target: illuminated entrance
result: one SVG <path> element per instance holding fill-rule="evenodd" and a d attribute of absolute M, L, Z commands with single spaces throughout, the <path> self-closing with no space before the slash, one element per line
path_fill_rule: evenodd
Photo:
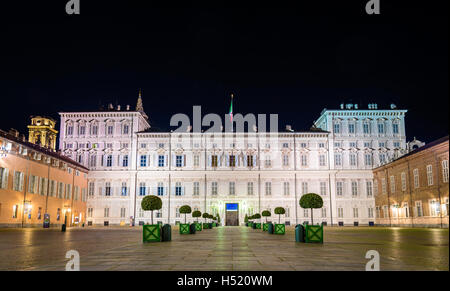
<path fill-rule="evenodd" d="M 225 220 L 226 226 L 238 226 L 239 224 L 239 207 L 238 203 L 227 203 L 226 206 L 226 216 Z"/>

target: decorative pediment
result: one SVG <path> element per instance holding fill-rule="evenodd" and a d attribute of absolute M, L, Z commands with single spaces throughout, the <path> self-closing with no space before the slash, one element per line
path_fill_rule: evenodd
<path fill-rule="evenodd" d="M 184 153 L 184 150 L 182 148 L 178 148 L 174 150 L 174 153 L 178 155 L 180 155 Z"/>

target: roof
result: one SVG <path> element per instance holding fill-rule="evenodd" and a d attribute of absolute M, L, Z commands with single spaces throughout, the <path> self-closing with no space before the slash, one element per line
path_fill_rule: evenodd
<path fill-rule="evenodd" d="M 63 161 L 76 167 L 89 171 L 89 169 L 75 161 L 59 153 L 29 142 L 16 137 L 2 130 L 0 130 L 0 137 L 3 137 L 14 142 L 25 146 L 31 149 L 52 157 Z"/>
<path fill-rule="evenodd" d="M 374 169 L 385 167 L 384 166 L 403 159 L 416 154 L 425 150 L 433 147 L 440 144 L 445 142 L 449 140 L 449 136 L 445 136 L 445 137 L 440 138 L 414 150 L 396 159 L 391 162 L 380 166 Z"/>

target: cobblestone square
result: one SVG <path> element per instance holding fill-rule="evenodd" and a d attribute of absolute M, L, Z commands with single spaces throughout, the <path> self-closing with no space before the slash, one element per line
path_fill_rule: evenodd
<path fill-rule="evenodd" d="M 172 242 L 142 243 L 142 230 L 139 226 L 134 228 L 122 227 L 94 228 L 72 228 L 63 233 L 56 229 L 0 229 L 0 270 L 65 270 L 66 261 L 65 255 L 68 250 L 77 250 L 80 255 L 80 270 L 205 270 L 242 271 L 269 271 L 288 270 L 292 271 L 313 270 L 344 270 L 363 271 L 367 262 L 365 255 L 368 250 L 377 250 L 380 255 L 380 267 L 382 271 L 393 270 L 449 270 L 448 229 L 426 229 L 366 227 L 326 227 L 324 231 L 324 244 L 295 243 L 293 227 L 287 228 L 286 235 L 271 235 L 265 232 L 244 227 L 220 227 L 199 232 L 194 235 L 179 235 L 176 227 L 172 227 Z"/>

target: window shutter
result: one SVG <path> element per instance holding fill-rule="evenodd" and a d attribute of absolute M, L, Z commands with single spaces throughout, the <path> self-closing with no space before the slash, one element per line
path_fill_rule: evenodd
<path fill-rule="evenodd" d="M 171 195 L 176 195 L 175 188 L 175 186 L 172 186 L 171 189 Z"/>
<path fill-rule="evenodd" d="M 176 157 L 173 153 L 172 156 L 172 166 L 174 166 L 175 168 L 176 164 Z"/>
<path fill-rule="evenodd" d="M 99 196 L 103 196 L 103 190 L 101 186 L 100 188 L 99 186 L 98 191 Z"/>
<path fill-rule="evenodd" d="M 181 189 L 182 191 L 181 195 L 184 196 L 185 194 L 185 187 L 184 185 Z"/>
<path fill-rule="evenodd" d="M 156 167 L 158 167 L 159 166 L 158 161 L 158 155 L 157 154 L 153 154 L 153 158 L 154 162 L 153 166 Z"/>
<path fill-rule="evenodd" d="M 247 167 L 247 155 L 244 155 L 243 160 L 244 158 L 244 167 Z"/>
<path fill-rule="evenodd" d="M 164 166 L 167 167 L 168 163 L 168 155 L 165 155 L 164 160 Z"/>
<path fill-rule="evenodd" d="M 230 167 L 230 155 L 227 154 L 226 157 L 226 166 L 229 167 Z"/>
<path fill-rule="evenodd" d="M 211 167 L 212 165 L 212 156 L 210 155 L 208 155 L 208 166 Z"/>
<path fill-rule="evenodd" d="M 253 167 L 256 167 L 257 163 L 256 165 L 256 155 L 253 155 Z"/>
<path fill-rule="evenodd" d="M 186 155 L 183 155 L 183 162 L 182 166 L 185 167 L 186 165 Z"/>
<path fill-rule="evenodd" d="M 152 195 L 155 195 L 156 197 L 157 193 L 157 187 L 153 187 L 153 190 Z"/>

